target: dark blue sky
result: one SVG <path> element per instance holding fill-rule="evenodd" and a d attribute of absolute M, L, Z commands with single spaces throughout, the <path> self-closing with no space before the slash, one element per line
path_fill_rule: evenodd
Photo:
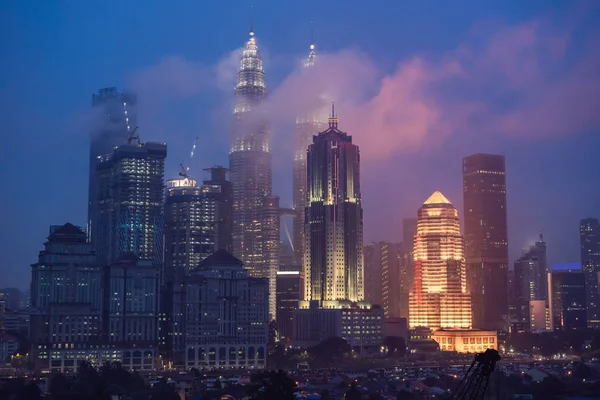
<path fill-rule="evenodd" d="M 352 58 L 354 65 L 339 64 L 340 74 L 349 73 L 348 86 L 353 86 L 351 70 L 370 64 L 374 84 L 362 90 L 370 107 L 368 120 L 374 129 L 356 126 L 355 142 L 363 149 L 363 195 L 365 207 L 365 240 L 400 240 L 402 217 L 412 216 L 432 191 L 440 188 L 462 213 L 461 184 L 461 157 L 476 151 L 506 154 L 507 163 L 510 260 L 543 230 L 551 263 L 578 262 L 578 220 L 588 216 L 600 217 L 600 125 L 598 118 L 599 58 L 587 51 L 598 43 L 599 8 L 593 2 L 532 0 L 426 2 L 420 1 L 254 1 L 254 26 L 265 63 L 268 84 L 274 94 L 306 52 L 310 36 L 309 21 L 314 20 L 317 51 L 339 61 L 341 50 L 365 56 Z M 89 132 L 85 123 L 92 96 L 99 88 L 132 86 L 139 90 L 141 138 L 165 141 L 169 144 L 167 176 L 173 176 L 196 136 L 201 138 L 193 168 L 227 163 L 228 123 L 226 108 L 230 86 L 213 83 L 215 70 L 227 70 L 228 55 L 245 43 L 249 24 L 249 1 L 43 1 L 7 0 L 0 3 L 0 66 L 0 171 L 3 184 L 0 286 L 28 286 L 31 263 L 35 262 L 51 224 L 73 223 L 83 225 L 86 217 Z M 272 129 L 276 146 L 274 188 L 285 206 L 291 202 L 290 124 L 281 123 Z M 408 116 L 376 115 L 383 107 L 398 111 L 406 103 Z M 344 124 L 344 109 L 340 109 L 340 127 L 353 135 L 353 124 Z M 387 129 L 390 119 L 404 118 L 398 126 Z M 422 96 L 429 112 L 419 116 Z M 522 55 L 512 50 L 524 43 Z M 411 63 L 415 56 L 428 63 Z M 420 122 L 436 120 L 423 129 Z M 396 104 L 395 96 L 407 100 Z M 390 149 L 379 154 L 376 147 Z"/>

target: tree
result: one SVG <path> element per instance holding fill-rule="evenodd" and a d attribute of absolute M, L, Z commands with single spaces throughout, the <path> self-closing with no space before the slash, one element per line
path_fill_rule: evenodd
<path fill-rule="evenodd" d="M 404 390 L 400 390 L 396 398 L 396 400 L 411 400 L 413 397 L 411 392 Z"/>
<path fill-rule="evenodd" d="M 168 384 L 166 380 L 162 379 L 154 385 L 150 398 L 150 400 L 181 400 L 179 395 L 173 386 Z"/>
<path fill-rule="evenodd" d="M 361 398 L 361 394 L 358 388 L 357 387 L 356 382 L 352 382 L 350 388 L 345 394 L 345 400 L 360 400 Z"/>
<path fill-rule="evenodd" d="M 213 386 L 214 386 L 214 388 L 218 390 L 222 389 L 223 386 L 221 381 L 218 379 L 216 379 Z"/>
<path fill-rule="evenodd" d="M 396 336 L 386 336 L 383 341 L 383 346 L 387 347 L 390 355 L 404 356 L 406 348 L 406 344 L 404 338 Z"/>
<path fill-rule="evenodd" d="M 257 400 L 269 400 L 273 399 L 282 400 L 291 400 L 295 399 L 295 394 L 298 390 L 295 381 L 288 376 L 284 371 L 281 370 L 277 371 L 267 371 L 259 373 L 253 376 L 252 379 L 253 384 L 249 390 L 249 394 L 251 398 Z"/>
<path fill-rule="evenodd" d="M 65 393 L 66 393 L 70 390 L 70 386 L 68 381 L 66 377 L 62 373 L 58 373 L 53 375 L 50 380 L 49 385 L 49 391 L 51 394 L 53 399 L 57 399 Z"/>
<path fill-rule="evenodd" d="M 317 360 L 327 363 L 329 363 L 338 359 L 351 352 L 351 346 L 347 342 L 347 341 L 339 337 L 330 337 L 317 345 L 310 348 L 309 351 Z"/>
<path fill-rule="evenodd" d="M 41 392 L 39 388 L 35 382 L 31 381 L 26 385 L 23 386 L 16 396 L 15 400 L 42 400 Z"/>

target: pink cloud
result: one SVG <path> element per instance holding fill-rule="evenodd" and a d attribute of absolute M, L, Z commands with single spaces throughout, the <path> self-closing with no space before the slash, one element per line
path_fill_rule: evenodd
<path fill-rule="evenodd" d="M 339 102 L 340 128 L 347 129 L 366 155 L 384 157 L 403 152 L 412 152 L 441 145 L 452 135 L 484 132 L 492 138 L 500 135 L 528 137 L 569 135 L 600 127 L 600 60 L 594 48 L 574 39 L 574 29 L 554 25 L 549 19 L 542 18 L 521 25 L 501 27 L 486 37 L 477 37 L 463 43 L 436 61 L 414 56 L 401 62 L 392 74 L 385 75 L 375 67 L 375 63 L 363 53 L 348 51 L 318 56 L 316 68 L 308 72 L 300 70 L 293 73 L 273 93 L 271 106 L 276 115 L 291 119 L 295 110 L 306 106 L 324 93 Z M 584 36 L 589 40 L 592 32 L 585 32 Z"/>

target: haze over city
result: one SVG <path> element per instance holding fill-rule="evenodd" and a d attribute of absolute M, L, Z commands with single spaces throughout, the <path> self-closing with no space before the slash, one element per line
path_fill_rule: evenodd
<path fill-rule="evenodd" d="M 361 150 L 365 243 L 375 240 L 400 241 L 402 217 L 416 217 L 417 209 L 434 190 L 440 189 L 462 214 L 461 157 L 480 152 L 506 155 L 510 263 L 542 232 L 548 245 L 548 263 L 579 262 L 579 219 L 599 215 L 600 84 L 599 24 L 600 8 L 594 1 L 512 1 L 496 2 L 465 1 L 428 7 L 423 2 L 296 2 L 291 5 L 273 1 L 253 1 L 252 24 L 263 57 L 270 99 L 266 107 L 272 117 L 274 194 L 281 196 L 281 207 L 291 207 L 292 136 L 297 109 L 318 94 L 328 102 L 335 99 L 340 129 L 349 133 Z M 87 214 L 89 134 L 95 119 L 90 106 L 91 95 L 101 87 L 116 86 L 134 92 L 138 99 L 138 126 L 143 141 L 165 141 L 169 147 L 164 177 L 176 177 L 180 163 L 187 158 L 195 138 L 200 138 L 191 170 L 198 179 L 204 178 L 201 168 L 216 164 L 226 165 L 231 127 L 232 92 L 242 46 L 250 26 L 250 4 L 246 2 L 178 2 L 177 8 L 158 1 L 145 1 L 142 14 L 137 3 L 94 2 L 29 3 L 9 0 L 0 7 L 0 28 L 4 42 L 0 62 L 4 71 L 0 77 L 1 175 L 6 187 L 1 206 L 4 225 L 0 286 L 28 287 L 30 268 L 47 235 L 49 225 L 70 222 L 84 227 Z M 301 69 L 313 32 L 319 64 L 308 73 Z"/>

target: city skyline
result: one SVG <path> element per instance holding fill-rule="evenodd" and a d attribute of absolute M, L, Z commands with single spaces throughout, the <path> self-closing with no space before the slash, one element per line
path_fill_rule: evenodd
<path fill-rule="evenodd" d="M 35 257 L 49 225 L 71 222 L 84 227 L 86 221 L 88 132 L 76 123 L 77 134 L 71 132 L 73 124 L 64 125 L 63 120 L 79 119 L 77 109 L 89 108 L 89 95 L 106 86 L 137 86 L 145 73 L 157 73 L 154 62 L 169 54 L 183 54 L 183 58 L 158 63 L 159 79 L 174 66 L 183 81 L 166 83 L 164 88 L 147 87 L 139 93 L 140 101 L 145 98 L 145 116 L 138 119 L 145 141 L 156 140 L 168 142 L 169 154 L 165 176 L 173 176 L 189 145 L 189 138 L 201 132 L 215 132 L 202 137 L 202 145 L 194 165 L 225 164 L 229 124 L 218 112 L 221 127 L 212 128 L 213 119 L 205 114 L 191 115 L 188 122 L 171 124 L 181 113 L 157 120 L 148 117 L 149 107 L 159 105 L 170 111 L 182 102 L 182 96 L 174 95 L 173 88 L 184 91 L 185 75 L 195 77 L 199 65 L 210 65 L 243 40 L 248 24 L 240 22 L 247 13 L 241 6 L 232 23 L 223 28 L 227 33 L 196 65 L 201 48 L 190 49 L 165 41 L 136 61 L 129 59 L 120 64 L 107 57 L 111 49 L 102 49 L 108 71 L 86 70 L 84 85 L 78 76 L 63 87 L 60 98 L 50 104 L 46 101 L 56 82 L 64 85 L 72 64 L 91 62 L 97 56 L 82 52 L 72 55 L 76 61 L 59 66 L 35 45 L 27 48 L 28 57 L 48 59 L 48 73 L 31 64 L 21 72 L 11 71 L 19 65 L 15 48 L 11 46 L 2 57 L 7 59 L 12 83 L 2 78 L 4 112 L 0 122 L 10 131 L 23 132 L 17 135 L 3 135 L 3 148 L 11 150 L 5 160 L 9 168 L 1 168 L 6 183 L 13 179 L 8 173 L 16 168 L 42 168 L 53 177 L 34 187 L 24 187 L 22 195 L 5 201 L 6 223 L 28 228 L 3 241 L 4 251 L 8 256 L 0 272 L 10 286 L 26 287 L 29 279 L 27 266 Z M 436 138 L 426 137 L 426 142 L 434 145 L 404 153 L 392 143 L 398 154 L 378 156 L 365 136 L 348 121 L 347 130 L 353 133 L 357 145 L 364 149 L 363 188 L 365 208 L 365 243 L 375 240 L 399 241 L 402 233 L 398 221 L 413 214 L 421 198 L 438 188 L 453 199 L 460 200 L 460 158 L 474 152 L 486 152 L 506 155 L 508 195 L 508 223 L 511 249 L 509 263 L 513 261 L 523 247 L 542 230 L 547 239 L 549 264 L 579 261 L 579 219 L 599 216 L 600 189 L 587 187 L 597 163 L 593 149 L 598 147 L 597 120 L 590 117 L 587 125 L 575 124 L 573 130 L 578 136 L 549 138 L 538 132 L 537 139 L 531 140 L 534 131 L 525 133 L 529 140 L 483 135 L 466 144 L 465 135 L 456 141 L 442 141 L 445 150 L 435 149 Z M 276 38 L 268 22 L 278 10 L 270 10 L 254 22 L 261 47 L 268 50 L 269 71 L 274 79 L 266 84 L 274 88 L 275 100 L 290 81 L 284 72 L 286 63 L 300 56 L 309 42 L 308 23 L 299 16 L 292 22 L 293 43 L 283 43 L 286 38 Z M 291 158 L 286 143 L 293 135 L 293 117 L 289 129 L 273 128 L 275 145 L 279 150 L 273 163 L 277 171 L 273 193 L 282 197 L 282 207 L 291 206 Z M 542 10 L 531 5 L 519 15 L 508 7 L 499 15 L 512 16 L 512 21 L 493 32 L 500 42 L 510 43 L 510 33 L 521 33 L 531 22 L 567 9 L 574 15 L 573 8 L 555 4 Z M 334 34 L 335 30 L 322 24 L 317 26 L 317 45 L 323 49 L 325 67 L 328 59 L 340 59 L 339 51 L 349 45 L 340 41 L 346 31 Z M 438 31 L 427 39 L 411 43 L 405 53 L 392 52 L 393 64 L 399 61 L 407 68 L 412 65 L 406 61 L 412 55 L 428 51 L 440 38 Z M 384 65 L 391 62 L 383 57 L 381 49 L 368 47 L 368 43 L 374 42 L 377 31 L 352 38 L 358 48 L 371 49 L 367 56 L 379 62 L 388 76 L 398 77 Z M 15 6 L 14 22 L 6 25 L 7 29 L 26 29 L 34 18 L 30 10 L 20 10 Z M 433 51 L 441 54 L 456 47 L 467 36 L 464 30 L 457 30 Z M 390 187 L 393 196 L 378 196 L 376 188 L 384 184 L 387 174 L 378 173 L 391 167 L 400 172 Z M 428 165 L 418 174 L 405 174 L 411 164 L 424 157 Z M 466 25 L 472 26 L 486 17 L 468 11 Z M 189 111 L 203 101 L 196 99 L 182 105 L 181 109 Z M 597 75 L 587 72 L 580 76 L 589 78 L 592 88 L 598 81 Z M 32 72 L 32 82 L 19 87 L 25 72 Z M 343 115 L 357 109 L 351 105 L 338 105 Z M 536 148 L 537 165 L 531 166 L 531 148 Z M 28 146 L 17 145 L 16 138 L 29 137 Z M 54 23 L 43 20 L 39 30 L 49 29 Z M 415 148 L 412 142 L 397 140 L 408 148 Z M 35 40 L 32 32 L 18 40 Z M 125 77 L 132 74 L 137 77 L 125 83 Z M 597 60 L 588 61 L 586 67 L 597 65 Z M 47 74 L 53 76 L 52 83 L 44 81 Z M 65 34 L 76 25 L 66 24 Z M 456 21 L 461 19 L 452 13 L 448 18 Z M 392 43 L 390 38 L 383 38 L 383 45 Z M 44 82 L 39 89 L 28 85 Z M 43 136 L 31 135 L 31 131 L 43 132 Z M 351 15 L 349 20 L 360 21 L 357 15 Z M 463 205 L 458 201 L 454 204 L 460 211 Z M 13 25 L 18 21 L 25 22 L 18 28 Z M 551 222 L 546 221 L 548 215 L 554 215 Z M 379 136 L 386 137 L 390 133 L 380 132 Z M 326 8 L 318 15 L 328 15 Z M 28 93 L 24 102 L 21 92 Z M 397 190 L 394 185 L 411 191 Z M 394 38 L 402 44 L 405 39 Z"/>

